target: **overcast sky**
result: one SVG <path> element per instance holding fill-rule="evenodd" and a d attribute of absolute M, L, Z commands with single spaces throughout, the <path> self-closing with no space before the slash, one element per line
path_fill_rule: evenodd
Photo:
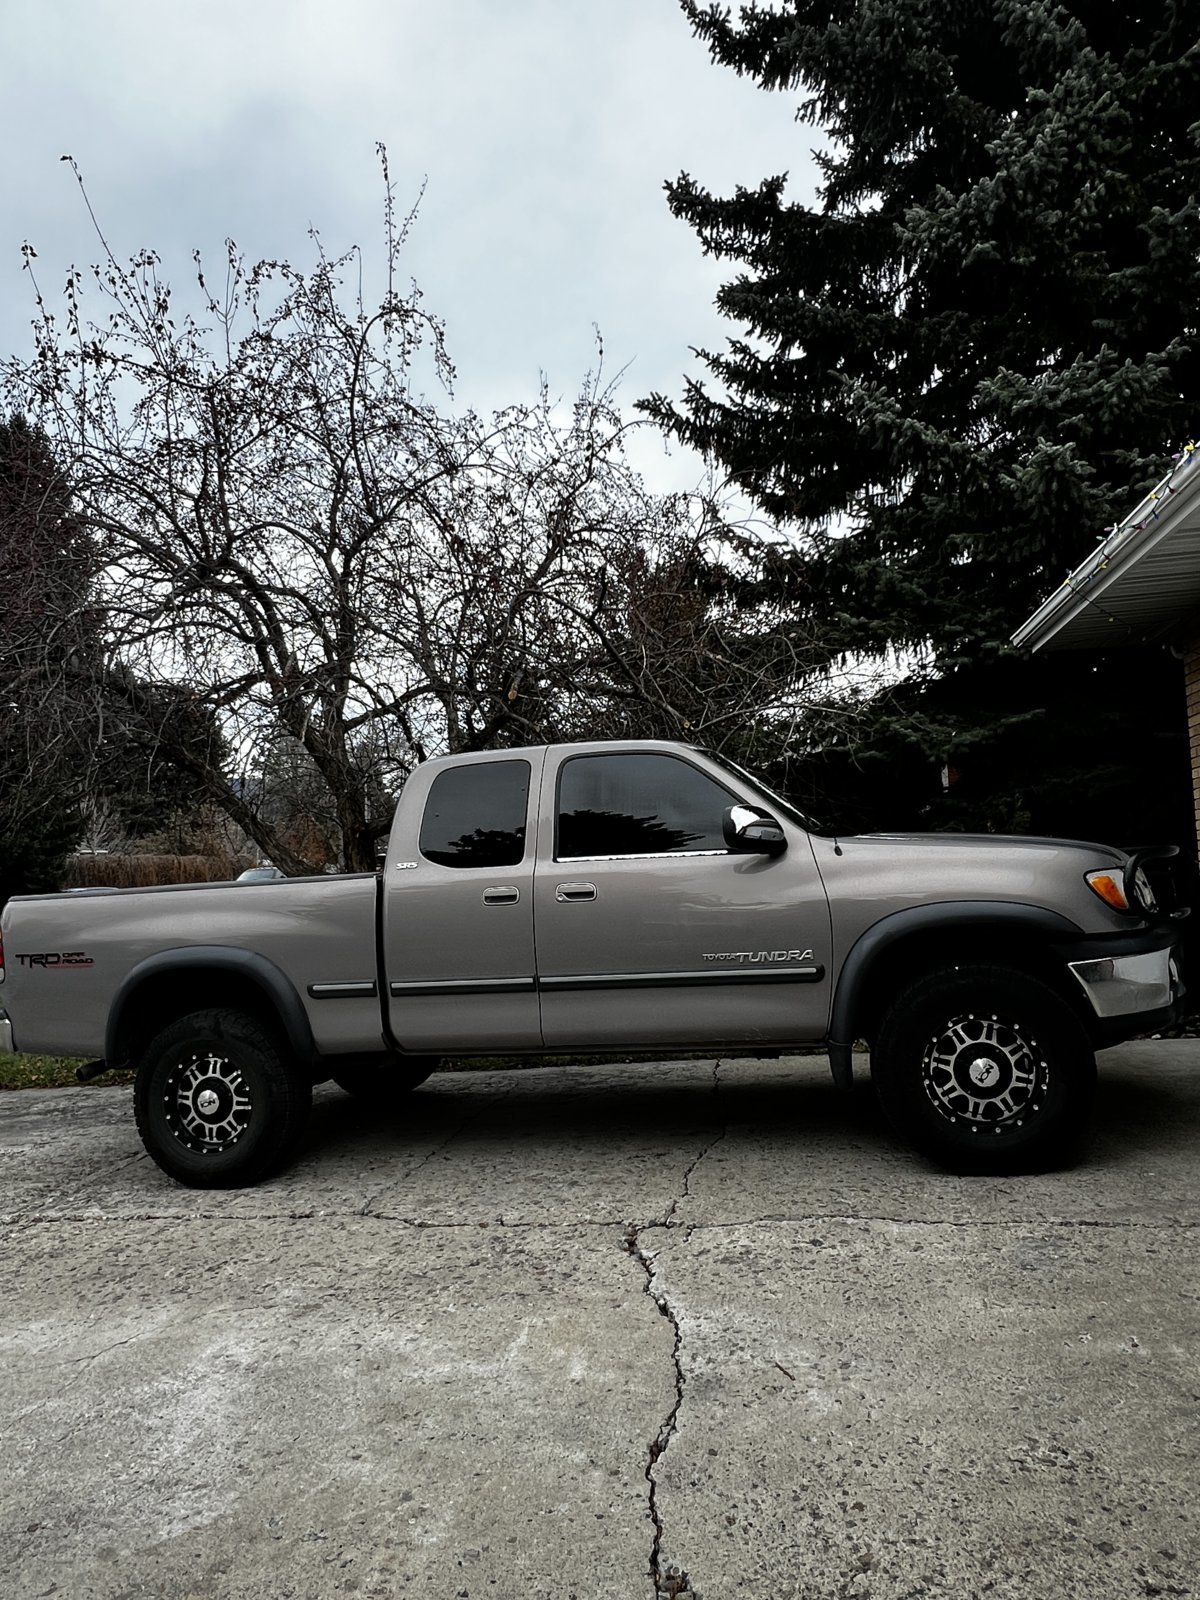
<path fill-rule="evenodd" d="M 594 360 L 593 323 L 604 333 L 606 371 L 629 365 L 620 393 L 625 407 L 654 388 L 678 395 L 692 345 L 719 344 L 729 330 L 711 304 L 722 273 L 667 208 L 662 182 L 685 169 L 719 194 L 787 169 L 797 198 L 813 194 L 812 129 L 794 123 L 795 96 L 771 95 L 712 62 L 672 0 L 169 0 L 9 0 L 0 14 L 0 99 L 5 155 L 0 167 L 0 354 L 29 351 L 33 292 L 21 273 L 21 241 L 35 245 L 43 292 L 56 297 L 68 264 L 93 262 L 98 250 L 64 152 L 77 157 L 98 215 L 118 257 L 147 244 L 163 255 L 167 277 L 186 282 L 194 245 L 218 261 L 227 234 L 252 258 L 283 255 L 298 265 L 312 259 L 305 229 L 316 224 L 332 252 L 360 243 L 381 260 L 381 185 L 373 144 L 386 142 L 401 210 L 429 183 L 405 258 L 431 309 L 445 320 L 462 402 L 485 408 L 531 398 L 542 370 L 556 393 L 570 394 Z M 694 481 L 694 462 L 661 462 L 661 448 L 644 440 L 636 457 L 659 483 Z"/>

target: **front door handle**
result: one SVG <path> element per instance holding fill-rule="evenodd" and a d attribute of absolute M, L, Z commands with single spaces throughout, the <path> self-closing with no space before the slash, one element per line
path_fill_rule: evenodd
<path fill-rule="evenodd" d="M 482 898 L 485 905 L 491 905 L 510 904 L 518 902 L 520 897 L 519 889 L 514 886 L 496 886 L 484 889 Z"/>
<path fill-rule="evenodd" d="M 596 886 L 589 882 L 570 882 L 557 884 L 555 892 L 555 900 L 560 903 L 569 902 L 595 900 L 597 896 Z"/>

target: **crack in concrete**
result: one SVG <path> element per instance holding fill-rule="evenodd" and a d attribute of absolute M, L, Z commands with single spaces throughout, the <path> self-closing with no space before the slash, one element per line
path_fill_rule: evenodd
<path fill-rule="evenodd" d="M 674 1217 L 679 1204 L 685 1199 L 690 1197 L 690 1183 L 693 1175 L 701 1163 L 728 1134 L 728 1126 L 723 1124 L 719 1133 L 704 1146 L 684 1171 L 681 1191 L 670 1203 L 660 1224 L 667 1227 L 675 1226 Z M 713 1065 L 713 1080 L 712 1091 L 714 1096 L 719 1095 L 720 1087 L 719 1073 L 721 1062 L 718 1058 Z"/>
<path fill-rule="evenodd" d="M 478 1121 L 488 1107 L 480 1104 L 475 1111 L 462 1119 L 440 1143 L 428 1151 L 404 1176 L 403 1181 L 408 1181 L 425 1168 L 435 1157 L 443 1152 L 468 1128 Z M 358 1215 L 366 1217 L 376 1214 L 373 1210 L 374 1200 L 369 1197 L 358 1209 Z M 494 1098 L 501 1102 L 512 1094 L 512 1086 L 508 1085 Z"/>
<path fill-rule="evenodd" d="M 676 1226 L 675 1213 L 682 1200 L 690 1195 L 690 1181 L 699 1165 L 728 1133 L 728 1125 L 722 1125 L 717 1135 L 706 1143 L 685 1169 L 679 1193 L 672 1199 L 663 1216 L 642 1224 L 630 1221 L 626 1226 L 623 1241 L 624 1249 L 641 1267 L 645 1275 L 644 1289 L 672 1330 L 672 1359 L 674 1378 L 674 1402 L 649 1445 L 645 1476 L 648 1486 L 648 1508 L 654 1530 L 648 1568 L 656 1596 L 677 1600 L 694 1595 L 687 1569 L 664 1564 L 663 1546 L 664 1528 L 658 1502 L 658 1484 L 655 1469 L 675 1435 L 686 1383 L 681 1356 L 682 1331 L 679 1319 L 665 1293 L 658 1288 L 654 1254 L 643 1249 L 640 1235 L 645 1228 L 656 1227 L 668 1230 Z M 713 1063 L 713 1094 L 718 1096 L 720 1088 L 720 1059 Z"/>
<path fill-rule="evenodd" d="M 142 1335 L 136 1334 L 127 1338 L 115 1341 L 90 1354 L 68 1359 L 62 1362 L 48 1363 L 53 1366 L 89 1364 L 112 1350 L 124 1347 L 136 1342 Z"/>
<path fill-rule="evenodd" d="M 649 1561 L 649 1572 L 656 1596 L 679 1597 L 691 1593 L 690 1580 L 685 1570 L 671 1566 L 664 1573 L 662 1548 L 664 1528 L 658 1505 L 658 1486 L 655 1469 L 675 1434 L 678 1416 L 682 1404 L 685 1381 L 680 1354 L 682 1337 L 679 1321 L 666 1296 L 656 1286 L 655 1256 L 646 1252 L 640 1242 L 640 1227 L 630 1223 L 624 1237 L 624 1249 L 642 1268 L 646 1278 L 644 1290 L 654 1301 L 660 1314 L 670 1324 L 673 1334 L 672 1359 L 674 1370 L 675 1401 L 649 1445 L 645 1475 L 649 1489 L 649 1511 L 654 1530 Z M 649 1226 L 665 1226 L 665 1223 L 653 1223 Z"/>

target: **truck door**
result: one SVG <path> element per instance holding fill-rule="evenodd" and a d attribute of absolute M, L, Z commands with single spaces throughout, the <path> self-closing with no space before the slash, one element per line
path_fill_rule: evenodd
<path fill-rule="evenodd" d="M 823 1038 L 829 1015 L 830 921 L 826 898 L 807 832 L 782 818 L 788 849 L 776 857 L 728 853 L 721 818 L 729 805 L 763 802 L 736 790 L 736 778 L 703 757 L 642 749 L 572 754 L 547 761 L 534 898 L 543 1039 L 548 1048 L 588 1044 L 623 1048 L 661 1044 L 783 1042 Z"/>
<path fill-rule="evenodd" d="M 533 866 L 536 805 L 544 754 L 541 750 L 513 756 L 500 752 L 419 767 L 406 784 L 384 874 L 382 947 L 390 1027 L 399 1046 L 411 1052 L 494 1051 L 536 1047 L 541 1044 L 533 946 Z"/>

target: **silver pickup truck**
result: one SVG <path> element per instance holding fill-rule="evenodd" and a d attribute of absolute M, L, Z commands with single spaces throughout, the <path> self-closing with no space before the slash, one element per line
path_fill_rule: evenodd
<path fill-rule="evenodd" d="M 853 1042 L 867 1041 L 873 1080 L 888 1119 L 911 1144 L 958 1171 L 1024 1171 L 1063 1160 L 1086 1124 L 1098 1046 L 1171 1022 L 1182 994 L 1177 957 L 1179 908 L 1156 898 L 1160 851 L 1133 852 L 1055 839 L 938 834 L 841 836 L 821 832 L 751 774 L 712 753 L 670 742 L 627 740 L 451 756 L 419 766 L 403 788 L 381 873 L 16 897 L 0 919 L 0 1049 L 95 1057 L 83 1074 L 134 1066 L 137 1126 L 153 1160 L 182 1183 L 205 1187 L 251 1184 L 286 1162 L 302 1138 L 314 1084 L 330 1078 L 352 1093 L 390 1097 L 425 1080 L 441 1056 L 674 1050 L 773 1055 L 802 1044 L 825 1044 L 838 1085 L 851 1084 Z"/>

